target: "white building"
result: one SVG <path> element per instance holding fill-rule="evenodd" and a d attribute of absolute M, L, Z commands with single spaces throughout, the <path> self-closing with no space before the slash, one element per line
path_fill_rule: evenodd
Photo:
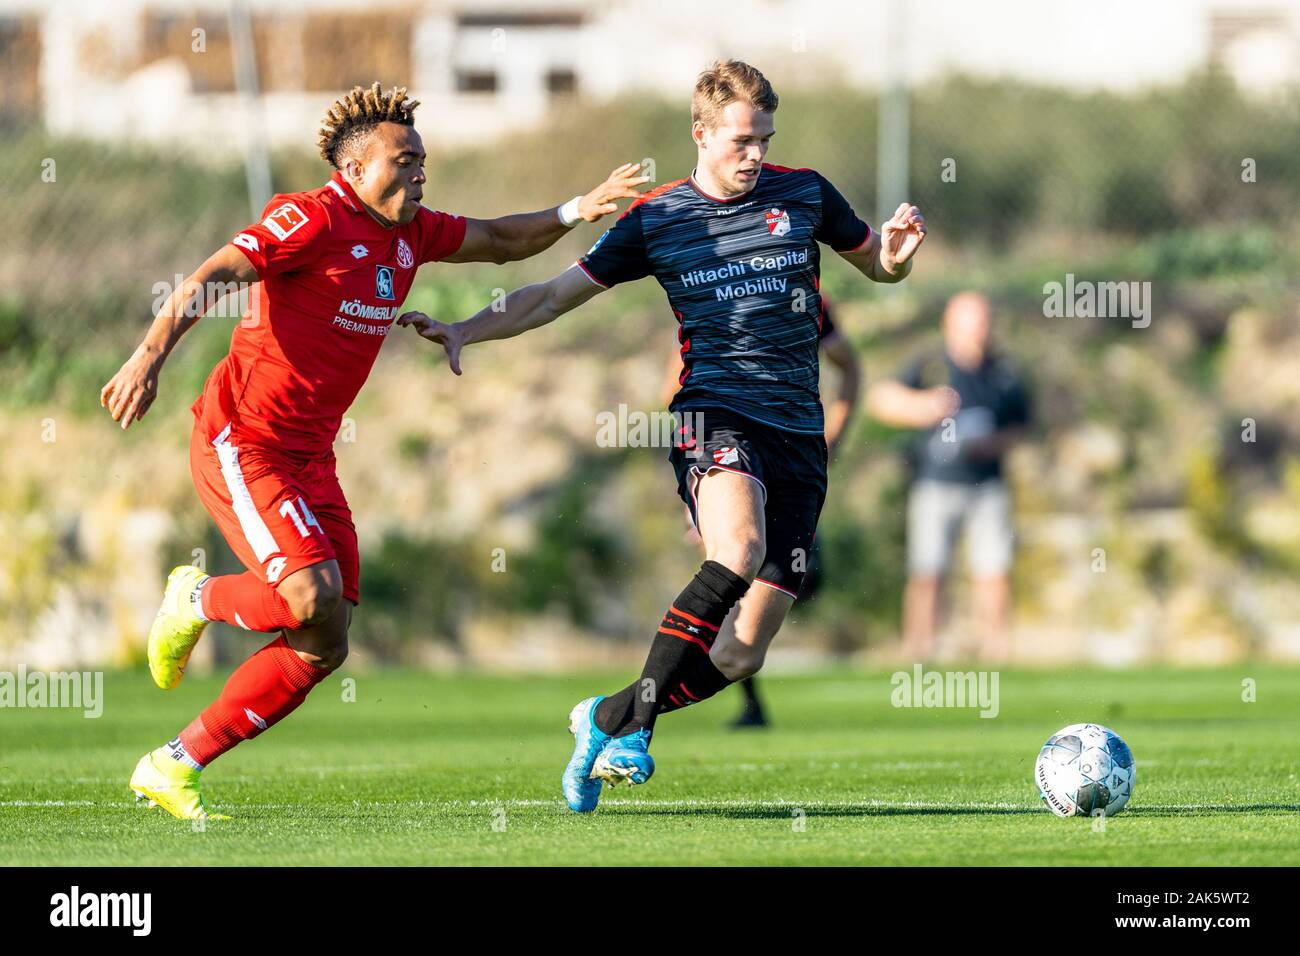
<path fill-rule="evenodd" d="M 875 88 L 896 77 L 916 83 L 952 72 L 1008 76 L 1068 87 L 1129 89 L 1173 81 L 1212 61 L 1225 67 L 1245 86 L 1266 95 L 1300 80 L 1300 3 L 1295 0 L 1093 0 L 1089 4 L 1004 0 L 975 4 L 943 0 L 739 0 L 711 5 L 695 0 L 572 2 L 568 0 L 496 0 L 489 2 L 361 0 L 241 0 L 249 15 L 263 100 L 253 112 L 236 88 L 228 0 L 112 0 L 91 4 L 61 0 L 0 0 L 1 110 L 40 109 L 51 132 L 105 137 L 124 136 L 220 156 L 241 149 L 247 130 L 262 127 L 272 147 L 311 141 L 325 104 L 356 82 L 405 83 L 425 105 L 420 117 L 430 144 L 478 142 L 537 123 L 557 97 L 606 98 L 639 94 L 682 98 L 696 73 L 713 58 L 735 55 L 759 64 L 781 90 L 830 78 Z"/>

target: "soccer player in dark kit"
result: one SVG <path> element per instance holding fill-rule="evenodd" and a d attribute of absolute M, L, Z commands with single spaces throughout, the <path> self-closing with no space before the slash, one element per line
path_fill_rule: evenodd
<path fill-rule="evenodd" d="M 671 411 L 700 426 L 682 433 L 671 455 L 680 495 L 690 509 L 704 543 L 707 559 L 660 620 L 641 677 L 613 695 L 585 698 L 569 714 L 576 747 L 561 780 L 567 803 L 577 813 L 595 810 L 602 782 L 643 784 L 655 771 L 648 749 L 657 716 L 706 699 L 757 671 L 799 590 L 826 490 L 827 454 L 818 385 L 820 243 L 824 243 L 873 281 L 892 283 L 905 279 L 926 232 L 919 209 L 904 202 L 878 234 L 856 216 L 846 199 L 816 171 L 765 164 L 779 98 L 761 72 L 742 62 L 725 60 L 700 75 L 692 99 L 692 135 L 697 147 L 697 166 L 690 176 L 642 195 L 575 266 L 547 282 L 526 286 L 463 322 L 447 325 L 415 312 L 397 318 L 445 347 L 452 369 L 459 374 L 461 349 L 475 342 L 508 338 L 546 324 L 614 285 L 653 275 L 663 288 L 678 320 L 684 370 Z M 719 628 L 734 604 L 740 602 L 733 633 L 719 638 Z"/>
<path fill-rule="evenodd" d="M 819 342 L 821 353 L 839 373 L 838 390 L 825 408 L 825 438 L 828 448 L 828 464 L 835 461 L 837 447 L 842 441 L 858 402 L 863 370 L 852 345 L 847 336 L 840 333 L 835 323 L 829 297 L 823 292 L 820 297 Z M 750 676 L 736 683 L 744 698 L 743 708 L 730 726 L 736 729 L 768 727 L 767 713 L 759 694 L 756 677 Z M 815 541 L 809 554 L 803 583 L 797 599 L 807 601 L 814 597 L 822 579 L 819 554 Z M 670 406 L 673 397 L 682 386 L 683 358 L 679 349 L 674 349 L 670 355 L 665 386 L 664 403 Z M 689 522 L 688 538 L 693 544 L 703 545 L 694 523 L 694 518 L 688 506 L 685 519 Z M 718 640 L 726 640 L 726 635 L 734 624 L 734 614 L 729 614 L 719 631 Z"/>

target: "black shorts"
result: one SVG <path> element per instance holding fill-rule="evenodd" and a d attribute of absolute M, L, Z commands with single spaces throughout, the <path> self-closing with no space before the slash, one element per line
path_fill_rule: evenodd
<path fill-rule="evenodd" d="M 811 548 L 827 488 L 827 446 L 823 437 L 778 430 L 726 409 L 691 409 L 678 411 L 683 426 L 669 455 L 677 477 L 678 491 L 697 526 L 695 490 L 700 477 L 717 468 L 749 476 L 761 485 L 764 497 L 766 558 L 754 580 L 797 597 L 809 566 Z"/>

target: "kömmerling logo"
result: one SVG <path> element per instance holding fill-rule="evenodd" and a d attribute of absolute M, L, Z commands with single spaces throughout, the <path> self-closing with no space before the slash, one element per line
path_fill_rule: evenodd
<path fill-rule="evenodd" d="M 131 927 L 134 936 L 148 936 L 151 931 L 151 894 L 147 892 L 124 893 L 82 893 L 77 885 L 73 885 L 68 893 L 56 893 L 51 898 L 50 925 L 56 927 Z"/>

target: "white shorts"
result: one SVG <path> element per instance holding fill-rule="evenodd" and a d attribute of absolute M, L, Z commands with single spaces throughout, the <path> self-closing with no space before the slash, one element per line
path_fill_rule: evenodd
<path fill-rule="evenodd" d="M 1009 493 L 1003 481 L 995 478 L 976 484 L 921 479 L 913 484 L 909 495 L 907 523 L 908 572 L 914 576 L 938 576 L 947 571 L 958 533 L 965 526 L 967 561 L 971 573 L 979 578 L 1007 574 L 1011 564 L 1013 548 L 1013 533 Z"/>

